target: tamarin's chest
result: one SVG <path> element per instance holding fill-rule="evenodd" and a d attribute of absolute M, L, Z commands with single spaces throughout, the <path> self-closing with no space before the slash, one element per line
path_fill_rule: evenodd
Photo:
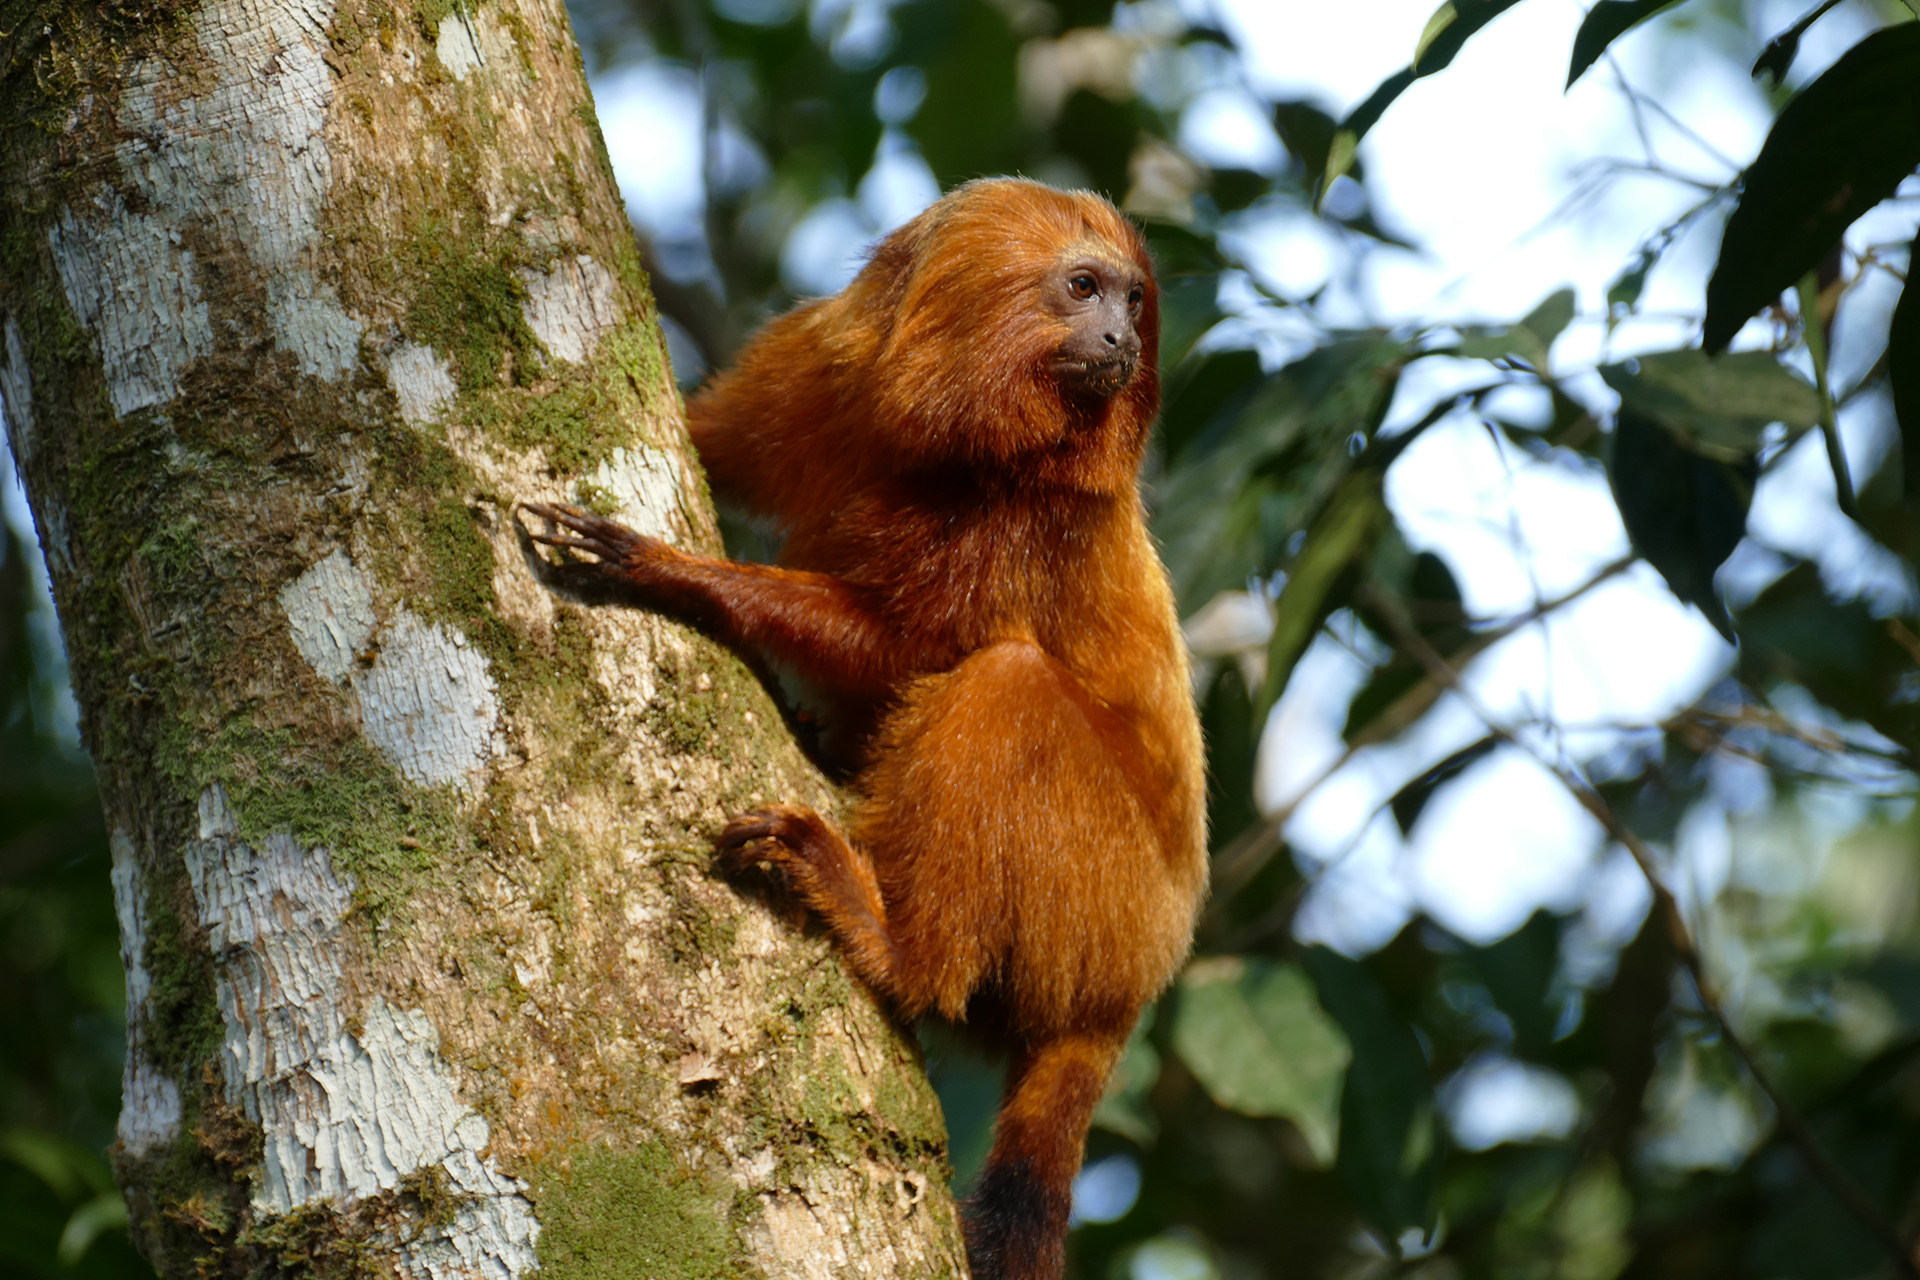
<path fill-rule="evenodd" d="M 961 488 L 945 490 L 924 483 L 882 486 L 849 503 L 789 564 L 834 573 L 868 593 L 928 672 L 948 669 L 967 654 L 1004 639 L 1028 639 L 1073 670 L 1105 700 L 1119 706 L 1136 703 L 1182 664 L 1171 595 L 1133 494 L 996 494 Z"/>

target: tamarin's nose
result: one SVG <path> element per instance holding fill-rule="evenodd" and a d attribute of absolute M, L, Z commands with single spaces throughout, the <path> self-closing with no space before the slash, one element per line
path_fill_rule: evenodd
<path fill-rule="evenodd" d="M 1118 347 L 1119 343 L 1119 337 L 1115 334 L 1110 332 L 1103 335 L 1106 343 L 1110 346 Z"/>

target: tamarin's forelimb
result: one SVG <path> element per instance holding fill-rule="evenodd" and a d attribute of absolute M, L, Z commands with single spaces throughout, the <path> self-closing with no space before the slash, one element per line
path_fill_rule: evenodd
<path fill-rule="evenodd" d="M 522 508 L 570 533 L 531 533 L 536 542 L 597 556 L 596 569 L 629 589 L 646 607 L 684 620 L 737 652 L 758 655 L 801 672 L 828 696 L 870 702 L 882 701 L 898 684 L 902 674 L 890 656 L 897 652 L 874 609 L 849 585 L 828 575 L 694 555 L 573 506 L 525 503 Z"/>

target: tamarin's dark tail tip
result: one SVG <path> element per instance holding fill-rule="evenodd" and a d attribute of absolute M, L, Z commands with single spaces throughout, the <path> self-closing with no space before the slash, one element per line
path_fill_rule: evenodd
<path fill-rule="evenodd" d="M 971 1280 L 1032 1280 L 1059 1276 L 1064 1268 L 1063 1238 L 1071 1204 L 1071 1188 L 1050 1186 L 1026 1159 L 988 1164 L 975 1191 L 965 1204 L 965 1236 Z"/>

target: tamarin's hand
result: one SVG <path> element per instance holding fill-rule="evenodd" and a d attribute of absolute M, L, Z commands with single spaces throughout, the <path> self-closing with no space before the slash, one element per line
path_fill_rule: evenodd
<path fill-rule="evenodd" d="M 645 606 L 686 621 L 740 653 L 763 670 L 767 663 L 804 676 L 820 695 L 838 707 L 845 725 L 863 726 L 900 683 L 903 655 L 884 633 L 883 624 L 867 594 L 829 576 L 692 554 L 568 504 L 522 503 L 522 509 L 554 523 L 563 532 L 530 534 L 537 542 L 597 557 L 587 564 L 623 586 Z"/>
<path fill-rule="evenodd" d="M 965 1214 L 973 1280 L 1058 1280 L 1072 1191 L 1092 1113 L 1137 1017 L 1183 962 L 1206 879 L 1203 752 L 1171 590 L 1144 524 L 1136 473 L 1159 402 L 1157 289 L 1143 238 L 1106 200 L 1016 180 L 965 184 L 883 240 L 848 289 L 772 321 L 688 407 L 690 433 L 716 494 L 785 533 L 777 567 L 692 555 L 570 506 L 526 505 L 556 527 L 538 541 L 587 555 L 649 607 L 695 625 L 765 671 L 776 669 L 822 700 L 831 757 L 847 762 L 857 799 L 846 832 L 808 810 L 782 804 L 734 817 L 716 841 L 723 871 L 767 870 L 830 929 L 848 967 L 907 1020 L 931 1011 L 961 1024 L 1012 1059 L 992 1150 Z"/>
<path fill-rule="evenodd" d="M 534 541 L 572 551 L 584 551 L 597 558 L 586 563 L 615 579 L 630 581 L 637 575 L 644 576 L 647 564 L 674 554 L 674 549 L 659 539 L 638 533 L 616 522 L 605 519 L 576 506 L 564 504 L 521 503 L 523 509 L 577 535 L 531 532 Z"/>

